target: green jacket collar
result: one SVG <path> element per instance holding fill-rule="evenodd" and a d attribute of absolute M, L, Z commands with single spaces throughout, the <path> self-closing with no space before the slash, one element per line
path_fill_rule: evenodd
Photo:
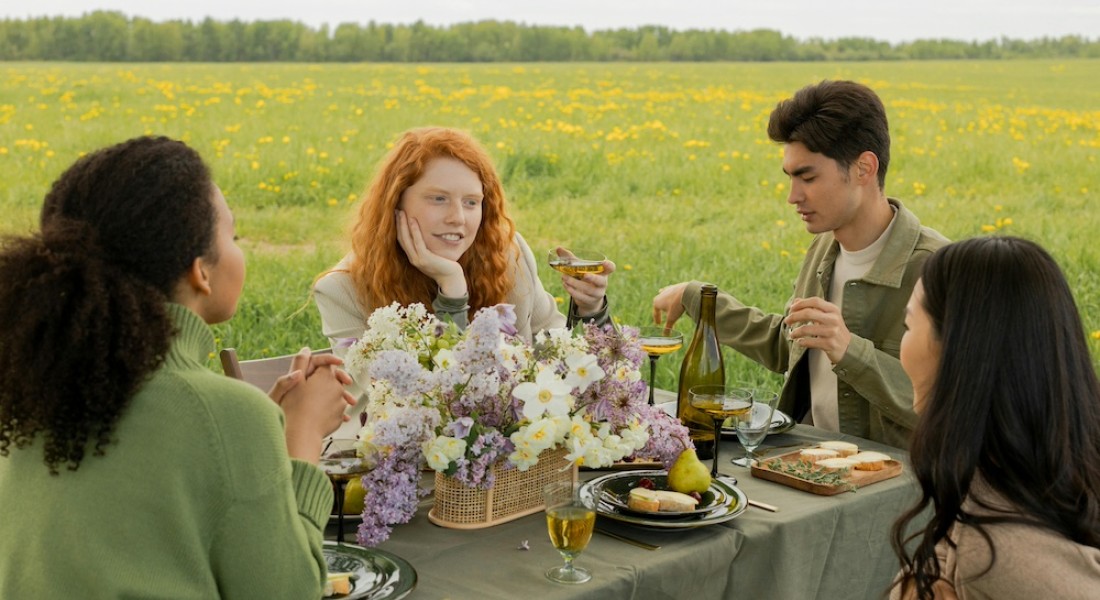
<path fill-rule="evenodd" d="M 895 221 L 880 255 L 862 280 L 872 284 L 896 288 L 900 288 L 903 282 L 908 260 L 916 247 L 921 233 L 921 226 L 917 216 L 904 207 L 898 199 L 887 198 L 888 202 L 896 208 Z M 839 244 L 835 239 L 832 232 L 822 234 L 822 241 L 828 248 L 819 268 L 818 275 L 819 279 L 826 273 L 832 273 L 833 265 L 840 250 Z"/>

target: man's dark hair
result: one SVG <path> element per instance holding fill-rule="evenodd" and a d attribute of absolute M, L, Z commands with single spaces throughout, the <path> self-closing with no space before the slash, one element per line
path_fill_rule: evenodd
<path fill-rule="evenodd" d="M 879 159 L 877 177 L 880 190 L 884 187 L 890 156 L 890 140 L 886 113 L 880 98 L 868 87 L 852 81 L 826 81 L 802 88 L 793 97 L 779 103 L 770 115 L 767 134 L 774 142 L 785 143 L 799 142 L 812 152 L 822 154 L 836 161 L 844 171 L 865 151 L 873 152 Z"/>

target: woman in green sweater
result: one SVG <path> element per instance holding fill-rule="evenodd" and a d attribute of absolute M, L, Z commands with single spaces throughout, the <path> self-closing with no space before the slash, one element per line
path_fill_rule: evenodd
<path fill-rule="evenodd" d="M 301 354 L 293 371 L 267 396 L 246 383 L 216 374 L 205 366 L 215 343 L 208 325 L 232 317 L 245 279 L 243 254 L 235 243 L 233 216 L 199 155 L 179 141 L 146 136 L 86 155 L 60 176 L 44 200 L 38 234 L 5 239 L 0 247 L 0 502 L 4 513 L 0 530 L 0 598 L 317 598 L 325 576 L 321 534 L 332 504 L 331 484 L 317 465 L 323 438 L 339 426 L 349 399 L 337 360 Z"/>

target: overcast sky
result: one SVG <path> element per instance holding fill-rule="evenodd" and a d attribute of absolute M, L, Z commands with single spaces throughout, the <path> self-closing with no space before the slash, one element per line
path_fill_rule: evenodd
<path fill-rule="evenodd" d="M 610 0 L 318 0 L 283 2 L 276 0 L 188 0 L 171 2 L 142 0 L 5 0 L 0 8 L 0 17 L 75 16 L 98 9 L 119 11 L 129 16 L 143 16 L 154 20 L 181 19 L 200 20 L 208 15 L 218 20 L 265 20 L 289 18 L 315 27 L 327 22 L 332 27 L 343 22 L 410 23 L 421 19 L 432 26 L 491 19 L 550 25 L 580 25 L 589 30 L 656 24 L 678 29 L 696 28 L 738 30 L 769 28 L 802 39 L 810 37 L 834 38 L 852 36 L 867 37 L 894 42 L 934 38 L 984 41 L 1005 36 L 1022 39 L 1075 34 L 1094 39 L 1100 36 L 1100 0 Z"/>

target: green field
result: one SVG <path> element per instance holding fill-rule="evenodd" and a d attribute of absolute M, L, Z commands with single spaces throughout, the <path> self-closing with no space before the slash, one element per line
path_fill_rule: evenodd
<path fill-rule="evenodd" d="M 433 124 L 470 129 L 494 155 L 518 226 L 537 253 L 559 243 L 600 247 L 620 266 L 610 288 L 616 317 L 625 324 L 647 322 L 652 298 L 662 284 L 703 278 L 766 310 L 781 311 L 809 238 L 786 201 L 787 181 L 780 169 L 781 148 L 767 140 L 764 127 L 773 106 L 801 86 L 827 78 L 851 78 L 869 84 L 883 96 L 891 121 L 894 150 L 886 187 L 931 226 L 953 239 L 1002 233 L 1038 240 L 1060 260 L 1074 288 L 1095 351 L 1100 350 L 1100 246 L 1088 241 L 1100 227 L 1100 212 L 1090 205 L 1100 198 L 1100 61 L 999 61 L 995 62 L 419 65 L 240 65 L 3 63 L 0 73 L 0 232 L 25 233 L 35 228 L 38 207 L 52 180 L 81 153 L 139 134 L 162 134 L 186 140 L 207 158 L 235 213 L 250 269 L 238 316 L 217 328 L 220 346 L 235 346 L 245 358 L 327 345 L 308 294 L 312 279 L 341 256 L 356 201 L 390 142 L 405 128 Z M 776 383 L 775 377 L 729 351 L 728 377 Z M 660 361 L 659 386 L 673 386 L 680 355 Z M 547 269 L 540 274 L 551 293 L 563 294 L 557 276 Z M 677 327 L 689 334 L 693 325 L 686 319 Z"/>

